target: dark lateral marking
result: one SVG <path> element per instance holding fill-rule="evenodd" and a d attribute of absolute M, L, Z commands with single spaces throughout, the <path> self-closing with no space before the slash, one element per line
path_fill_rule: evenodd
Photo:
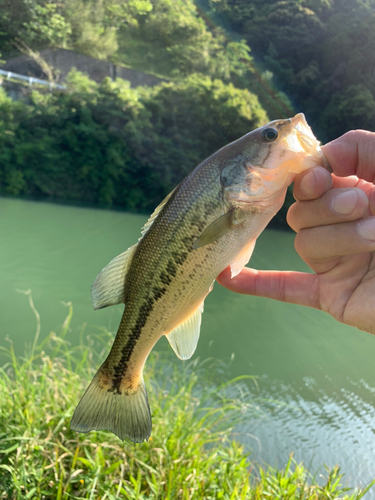
<path fill-rule="evenodd" d="M 154 287 L 152 290 L 153 296 L 155 301 L 159 300 L 166 292 L 167 289 L 165 287 L 159 288 L 161 287 Z"/>
<path fill-rule="evenodd" d="M 197 227 L 199 231 L 203 231 L 206 225 L 206 220 L 199 217 L 200 216 L 194 215 L 196 216 L 193 216 L 190 222 L 192 226 L 196 226 Z"/>
<path fill-rule="evenodd" d="M 182 252 L 173 252 L 172 255 L 174 262 L 178 265 L 182 265 L 185 261 L 187 258 L 189 254 L 189 252 L 184 252 L 180 251 Z M 191 248 L 190 252 L 192 250 Z"/>
<path fill-rule="evenodd" d="M 206 216 L 211 215 L 217 208 L 219 204 L 217 199 L 212 201 L 205 201 L 204 204 L 205 214 Z"/>
<path fill-rule="evenodd" d="M 198 235 L 194 235 L 190 236 L 185 236 L 181 241 L 185 246 L 187 249 L 191 249 L 192 246 L 194 242 L 198 237 Z"/>
<path fill-rule="evenodd" d="M 118 363 L 114 368 L 114 375 L 111 389 L 108 391 L 121 394 L 120 387 L 123 376 L 127 368 L 128 363 L 138 340 L 141 334 L 142 329 L 144 326 L 149 315 L 153 308 L 155 300 L 153 297 L 148 297 L 140 308 L 137 320 L 126 343 L 121 351 L 122 355 Z"/>
<path fill-rule="evenodd" d="M 171 283 L 172 279 L 172 278 L 167 272 L 163 270 L 160 274 L 160 276 L 159 277 L 161 282 L 166 286 L 167 286 Z"/>
<path fill-rule="evenodd" d="M 149 296 L 144 302 L 140 308 L 136 322 L 132 329 L 127 341 L 121 351 L 121 357 L 117 365 L 113 367 L 114 373 L 113 380 L 111 389 L 108 390 L 117 394 L 121 394 L 120 387 L 123 376 L 127 369 L 128 364 L 137 342 L 146 323 L 147 319 L 152 311 L 156 302 L 166 293 L 167 289 L 166 287 L 156 287 L 156 286 L 151 289 L 152 296 Z M 163 273 L 164 280 L 165 278 L 171 279 L 170 276 L 175 277 L 177 273 L 177 266 L 183 264 L 189 255 L 188 251 L 185 252 L 172 252 L 172 258 L 167 263 L 165 276 Z M 181 288 L 185 291 L 185 285 Z"/>
<path fill-rule="evenodd" d="M 166 269 L 167 272 L 170 276 L 175 277 L 177 273 L 177 267 L 174 261 L 173 260 L 169 260 L 167 264 Z"/>

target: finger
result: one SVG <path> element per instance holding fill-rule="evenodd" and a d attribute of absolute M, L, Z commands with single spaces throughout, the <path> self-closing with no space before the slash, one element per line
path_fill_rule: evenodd
<path fill-rule="evenodd" d="M 358 186 L 360 182 L 373 186 L 373 184 L 367 182 L 360 179 L 356 176 L 341 177 L 337 176 L 334 174 L 332 174 L 332 188 L 343 188 L 358 187 Z"/>
<path fill-rule="evenodd" d="M 368 209 L 369 203 L 367 196 L 360 188 L 352 188 L 350 189 L 331 189 L 318 199 L 309 201 L 300 201 L 292 205 L 287 214 L 287 221 L 291 228 L 297 232 L 305 228 L 310 228 L 316 226 L 330 225 L 350 221 L 354 221 L 367 215 L 371 215 Z"/>
<path fill-rule="evenodd" d="M 322 269 L 313 264 L 324 263 L 333 259 L 348 255 L 352 255 L 375 251 L 375 217 L 369 217 L 358 221 L 350 222 L 303 229 L 297 233 L 295 240 L 295 248 L 304 261 L 317 272 L 322 272 Z"/>
<path fill-rule="evenodd" d="M 318 275 L 298 272 L 260 271 L 252 269 L 244 268 L 239 275 L 231 279 L 231 273 L 229 267 L 218 276 L 217 280 L 221 285 L 237 293 L 264 297 L 286 302 L 318 308 L 319 308 L 318 281 Z"/>
<path fill-rule="evenodd" d="M 369 202 L 369 211 L 370 215 L 375 215 L 375 186 L 373 183 L 360 179 L 356 176 L 350 176 L 345 178 L 332 175 L 333 183 L 332 187 L 334 188 L 357 187 L 364 191 L 368 198 Z"/>
<path fill-rule="evenodd" d="M 322 147 L 322 150 L 334 172 L 337 176 L 344 177 L 354 175 L 369 182 L 373 182 L 375 178 L 375 133 L 370 132 L 363 130 L 354 130 L 347 133 Z"/>
<path fill-rule="evenodd" d="M 296 200 L 309 200 L 317 198 L 321 196 L 332 187 L 332 181 L 331 174 L 325 169 L 321 167 L 316 167 L 309 169 L 296 176 L 294 184 L 293 194 Z"/>

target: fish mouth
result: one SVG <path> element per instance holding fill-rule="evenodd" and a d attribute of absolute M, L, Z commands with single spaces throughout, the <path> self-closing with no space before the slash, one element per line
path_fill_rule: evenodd
<path fill-rule="evenodd" d="M 315 137 L 310 127 L 307 122 L 303 113 L 299 113 L 283 123 L 287 124 L 286 134 L 282 139 L 284 151 L 291 153 L 285 155 L 275 156 L 275 161 L 281 161 L 275 168 L 254 165 L 249 162 L 246 166 L 249 172 L 249 186 L 248 190 L 243 188 L 239 189 L 232 193 L 233 198 L 242 203 L 247 204 L 256 204 L 267 205 L 274 202 L 284 196 L 286 189 L 294 180 L 296 175 L 311 167 L 322 166 L 332 173 L 332 171 L 326 158 L 321 150 L 319 141 Z"/>
<path fill-rule="evenodd" d="M 304 113 L 299 113 L 291 119 L 291 133 L 288 134 L 285 139 L 287 147 L 293 152 L 304 156 L 304 162 L 294 166 L 290 165 L 290 171 L 296 174 L 301 172 L 307 168 L 320 165 L 330 172 L 332 171 L 327 159 L 324 155 L 320 147 L 320 142 L 317 140 L 307 122 Z"/>
<path fill-rule="evenodd" d="M 315 147 L 318 142 L 313 133 L 310 127 L 307 122 L 303 113 L 299 113 L 291 119 L 291 122 L 297 132 L 297 137 L 300 144 L 307 153 L 311 148 Z"/>
<path fill-rule="evenodd" d="M 319 141 L 315 137 L 310 127 L 307 122 L 303 113 L 299 113 L 291 119 L 291 124 L 294 132 L 287 137 L 288 146 L 296 152 L 302 152 L 306 154 L 306 158 L 319 156 L 323 167 L 332 173 L 332 170 L 327 159 L 321 149 Z"/>
<path fill-rule="evenodd" d="M 319 144 L 307 122 L 303 113 L 299 113 L 291 119 L 292 133 L 287 137 L 287 141 L 290 148 L 295 151 L 298 151 L 310 154 L 314 151 L 315 152 Z"/>

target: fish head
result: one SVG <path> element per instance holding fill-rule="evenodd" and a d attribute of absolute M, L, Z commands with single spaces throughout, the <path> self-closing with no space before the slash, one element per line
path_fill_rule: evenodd
<path fill-rule="evenodd" d="M 226 198 L 232 202 L 236 200 L 240 203 L 259 202 L 267 203 L 275 198 L 285 194 L 286 188 L 291 184 L 298 173 L 315 166 L 321 166 L 331 171 L 328 163 L 320 147 L 320 143 L 315 137 L 302 112 L 292 118 L 273 121 L 247 134 L 238 141 L 237 147 L 239 154 L 223 168 L 221 175 L 222 183 L 226 192 Z"/>

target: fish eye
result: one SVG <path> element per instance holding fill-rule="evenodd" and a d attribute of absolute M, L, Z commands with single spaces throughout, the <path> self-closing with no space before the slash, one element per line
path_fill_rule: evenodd
<path fill-rule="evenodd" d="M 270 142 L 276 140 L 278 136 L 278 131 L 274 128 L 267 128 L 262 130 L 261 134 L 264 140 Z"/>

